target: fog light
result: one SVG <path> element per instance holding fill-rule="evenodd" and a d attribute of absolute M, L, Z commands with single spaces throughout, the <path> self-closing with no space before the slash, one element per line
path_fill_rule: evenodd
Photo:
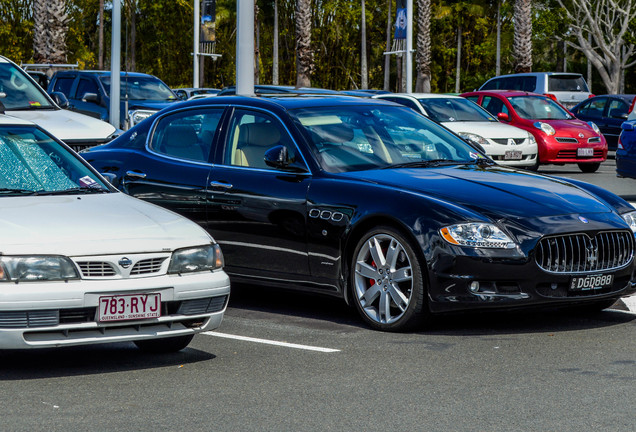
<path fill-rule="evenodd" d="M 475 293 L 479 291 L 480 286 L 479 282 L 475 281 L 473 281 L 470 285 L 469 289 L 470 289 L 471 292 Z"/>

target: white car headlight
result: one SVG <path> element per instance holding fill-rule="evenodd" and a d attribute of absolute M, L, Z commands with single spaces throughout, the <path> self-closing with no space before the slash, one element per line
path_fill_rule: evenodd
<path fill-rule="evenodd" d="M 590 127 L 594 130 L 594 132 L 600 135 L 601 133 L 600 129 L 599 128 L 594 122 L 590 121 L 588 123 Z"/>
<path fill-rule="evenodd" d="M 479 135 L 473 133 L 463 132 L 459 132 L 458 135 L 463 138 L 463 139 L 472 141 L 477 143 L 483 146 L 484 145 L 489 145 L 489 143 L 486 139 Z"/>
<path fill-rule="evenodd" d="M 528 139 L 527 137 L 528 143 L 528 144 L 532 145 L 536 145 L 536 140 L 532 134 L 530 133 L 528 133 Z"/>
<path fill-rule="evenodd" d="M 168 271 L 169 274 L 175 274 L 197 272 L 210 271 L 224 267 L 224 260 L 219 244 L 212 244 L 203 246 L 180 249 L 173 252 Z"/>
<path fill-rule="evenodd" d="M 133 127 L 133 126 L 150 117 L 158 111 L 146 110 L 130 110 L 128 114 L 129 116 L 129 120 L 130 124 L 129 127 Z"/>
<path fill-rule="evenodd" d="M 493 224 L 483 223 L 465 223 L 444 227 L 440 229 L 441 236 L 450 244 L 480 248 L 490 248 L 507 249 L 514 248 L 515 244 L 506 234 Z"/>
<path fill-rule="evenodd" d="M 636 234 L 636 211 L 631 211 L 633 212 L 626 213 L 622 215 L 623 218 L 626 222 L 632 231 Z"/>
<path fill-rule="evenodd" d="M 61 256 L 46 256 L 0 256 L 0 281 L 5 282 L 24 282 L 51 281 L 79 279 L 79 275 L 75 266 L 69 258 Z"/>
<path fill-rule="evenodd" d="M 541 130 L 545 133 L 550 136 L 554 135 L 556 133 L 555 130 L 550 124 L 542 122 L 535 122 L 534 125 L 537 128 Z"/>

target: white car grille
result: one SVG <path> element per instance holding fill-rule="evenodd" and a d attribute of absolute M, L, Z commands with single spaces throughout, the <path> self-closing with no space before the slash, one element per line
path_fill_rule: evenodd
<path fill-rule="evenodd" d="M 93 278 L 107 278 L 118 279 L 134 277 L 142 277 L 148 275 L 157 275 L 166 273 L 170 254 L 163 254 L 121 255 L 114 256 L 86 257 L 78 257 L 74 259 L 81 272 L 82 277 L 86 279 Z"/>

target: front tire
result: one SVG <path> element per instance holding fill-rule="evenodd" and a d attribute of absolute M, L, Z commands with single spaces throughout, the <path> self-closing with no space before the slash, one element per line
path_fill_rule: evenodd
<path fill-rule="evenodd" d="M 135 341 L 134 342 L 137 347 L 144 352 L 157 354 L 162 353 L 171 353 L 179 351 L 185 348 L 190 343 L 194 336 L 192 333 L 191 335 L 163 338 L 147 339 Z"/>
<path fill-rule="evenodd" d="M 578 166 L 580 170 L 584 173 L 592 173 L 596 172 L 599 168 L 600 167 L 600 163 L 578 163 Z"/>
<path fill-rule="evenodd" d="M 375 329 L 383 331 L 404 331 L 412 328 L 421 323 L 424 317 L 428 313 L 421 264 L 413 245 L 404 235 L 392 227 L 381 226 L 364 235 L 357 245 L 353 255 L 351 276 L 352 282 L 352 295 L 356 308 L 366 323 Z"/>

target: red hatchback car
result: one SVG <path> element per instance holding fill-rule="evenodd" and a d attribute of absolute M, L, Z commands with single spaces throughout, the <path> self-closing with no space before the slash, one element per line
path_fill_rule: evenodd
<path fill-rule="evenodd" d="M 538 146 L 539 157 L 535 169 L 541 164 L 557 164 L 576 163 L 582 172 L 591 173 L 597 171 L 601 162 L 606 161 L 608 149 L 607 142 L 596 125 L 577 119 L 568 111 L 552 99 L 543 95 L 519 91 L 494 90 L 469 92 L 461 95 L 483 107 L 500 120 L 530 132 L 534 136 Z"/>

